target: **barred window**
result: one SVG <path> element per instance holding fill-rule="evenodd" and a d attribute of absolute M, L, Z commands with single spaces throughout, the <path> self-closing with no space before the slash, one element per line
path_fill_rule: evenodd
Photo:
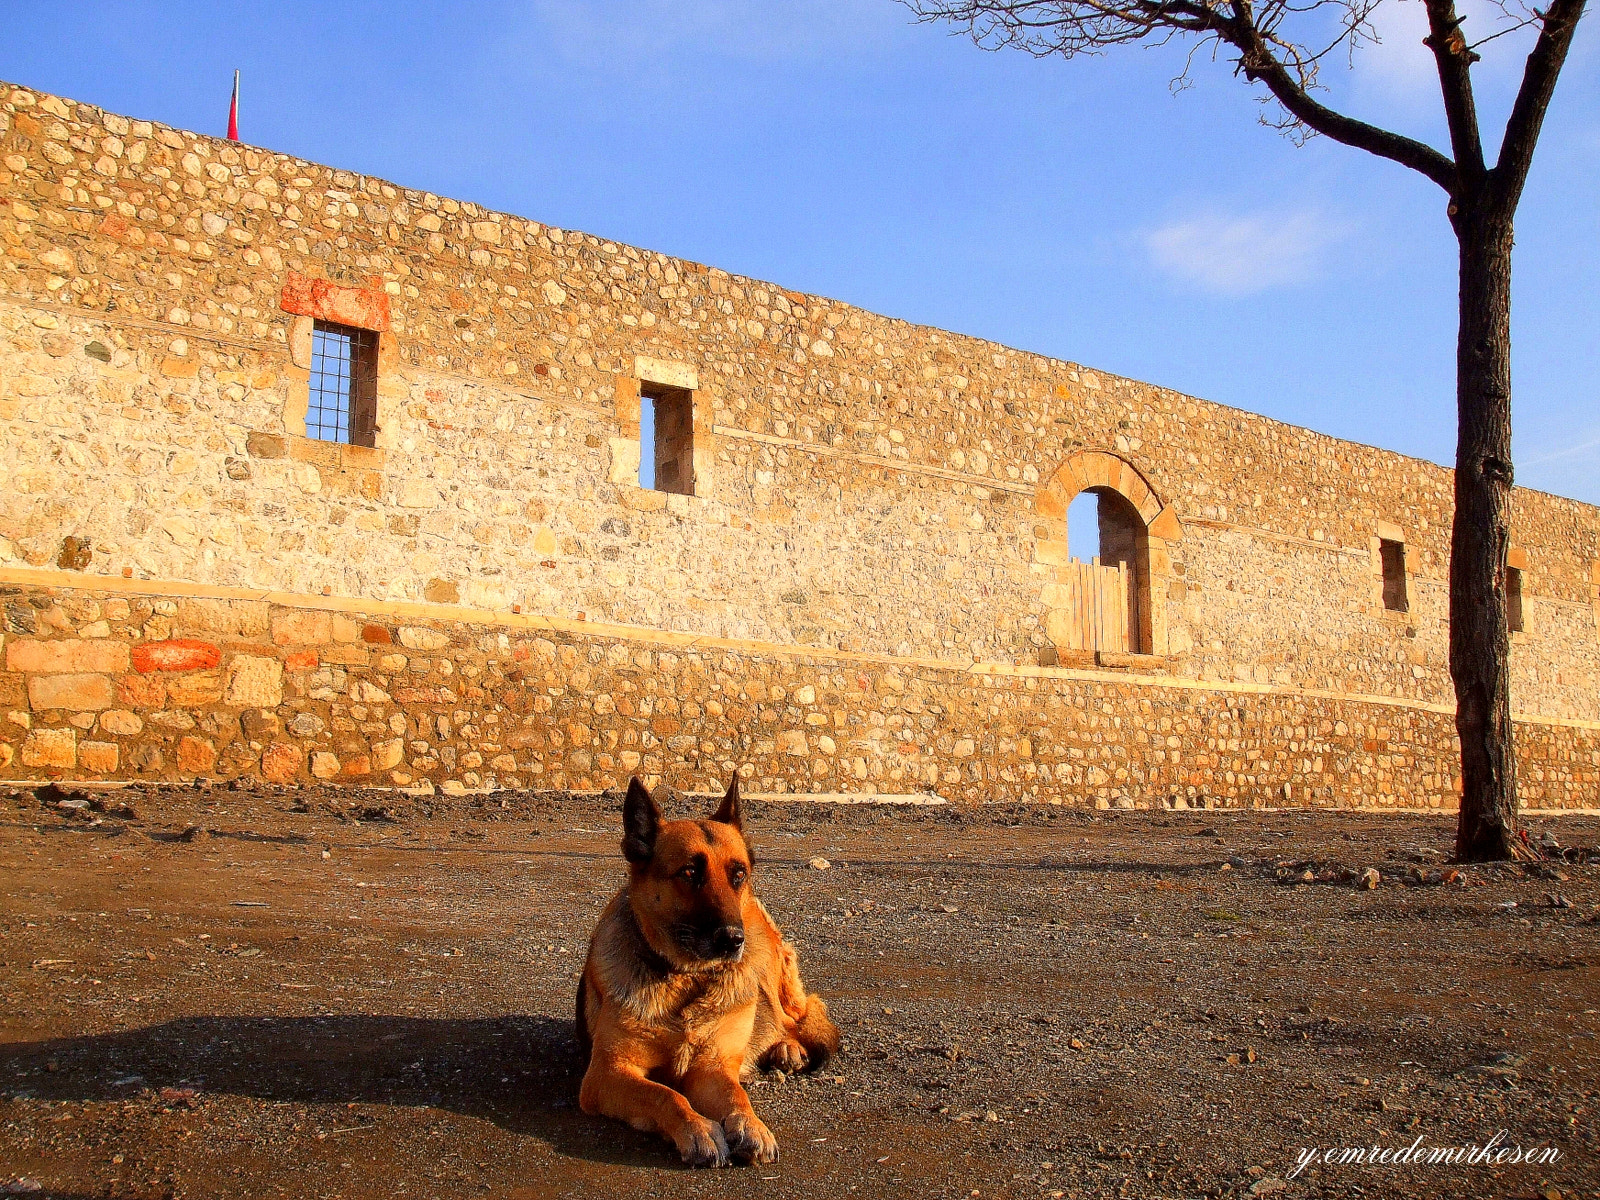
<path fill-rule="evenodd" d="M 311 438 L 369 447 L 375 445 L 378 332 L 339 325 L 318 320 L 314 322 L 309 403 L 306 419 L 306 435 Z"/>

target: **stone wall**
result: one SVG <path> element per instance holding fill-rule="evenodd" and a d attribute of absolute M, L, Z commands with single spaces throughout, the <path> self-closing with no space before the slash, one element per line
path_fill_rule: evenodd
<path fill-rule="evenodd" d="M 1066 663 L 1132 714 L 1158 686 L 1188 705 L 1250 685 L 1316 708 L 1320 696 L 1366 696 L 1421 716 L 1435 766 L 1449 758 L 1444 584 L 1450 514 L 1449 471 L 1057 360 L 898 321 L 697 264 L 0 84 L 0 558 L 30 607 L 71 572 L 93 588 L 124 579 L 171 604 L 185 586 L 329 599 L 356 614 L 390 603 L 457 605 L 495 622 L 547 618 L 578 631 L 616 624 L 640 637 L 720 639 L 773 652 L 935 663 L 953 691 L 942 711 L 982 715 L 956 695 L 1025 695 L 1039 663 Z M 1513 644 L 1514 707 L 1558 730 L 1600 720 L 1600 510 L 1519 488 L 1513 558 L 1523 566 L 1527 629 Z M 1060 653 L 1066 503 L 1085 486 L 1123 493 L 1148 524 L 1151 654 L 1078 658 Z M 378 445 L 346 448 L 303 437 L 312 320 L 320 315 L 380 332 Z M 693 392 L 693 496 L 638 487 L 640 390 L 653 384 Z M 1379 533 L 1407 543 L 1410 612 L 1383 610 L 1377 551 Z M 97 669 L 8 676 L 20 711 L 48 718 L 52 683 L 33 698 L 33 676 L 117 675 Z M 532 779 L 531 768 L 460 768 L 462 749 L 438 780 Z M 118 628 L 114 640 L 134 649 L 173 615 L 156 612 Z M 954 743 L 984 744 L 987 717 L 946 730 Z M 579 772 L 552 756 L 548 771 L 609 784 L 620 768 Z M 214 721 L 214 700 L 168 707 Z M 762 777 L 795 779 L 787 754 Z M 433 778 L 406 753 L 399 774 Z M 158 770 L 182 773 L 175 742 Z M 231 659 L 213 666 L 225 699 Z M 1278 781 L 1329 789 L 1311 773 Z"/>
<path fill-rule="evenodd" d="M 52 586 L 44 573 L 10 572 L 5 592 L 6 650 L 0 681 L 0 768 L 28 776 L 173 779 L 248 776 L 285 784 L 318 780 L 436 788 L 449 792 L 520 787 L 613 788 L 635 772 L 710 791 L 740 771 L 752 792 L 934 792 L 954 801 L 1037 800 L 1126 807 L 1349 806 L 1453 806 L 1456 765 L 1449 712 L 1444 708 L 1251 684 L 1216 684 L 1055 668 L 947 663 L 765 645 L 395 601 L 357 612 L 331 600 L 189 588 L 176 593 Z M 1535 808 L 1592 807 L 1600 790 L 1600 724 L 1519 719 L 1524 803 Z"/>

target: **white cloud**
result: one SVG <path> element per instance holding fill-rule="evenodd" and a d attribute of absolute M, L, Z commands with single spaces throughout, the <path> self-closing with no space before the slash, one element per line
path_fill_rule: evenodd
<path fill-rule="evenodd" d="M 1324 250 L 1345 235 L 1342 227 L 1317 212 L 1306 210 L 1295 212 L 1263 212 L 1234 216 L 1207 214 L 1176 221 L 1149 232 L 1144 239 L 1153 265 L 1172 276 L 1210 292 L 1226 296 L 1245 296 L 1275 287 L 1301 283 L 1316 277 Z"/>
<path fill-rule="evenodd" d="M 1590 503 L 1600 503 L 1600 490 L 1595 481 L 1600 478 L 1600 426 L 1593 426 L 1576 434 L 1577 441 L 1555 450 L 1516 459 L 1516 482 L 1520 485 L 1571 497 Z"/>
<path fill-rule="evenodd" d="M 1422 40 L 1430 33 L 1424 0 L 1383 0 L 1372 13 L 1371 24 L 1378 41 L 1364 43 L 1355 50 L 1352 64 L 1357 81 L 1365 90 L 1392 99 L 1403 98 L 1438 100 L 1439 84 L 1435 57 Z M 1520 80 L 1523 61 L 1536 36 L 1536 29 L 1522 29 L 1482 46 L 1483 61 L 1473 73 L 1481 85 L 1495 92 Z M 1515 0 L 1508 0 L 1504 8 L 1494 0 L 1463 0 L 1458 6 L 1467 38 L 1475 44 L 1516 25 L 1525 13 Z"/>
<path fill-rule="evenodd" d="M 1353 66 L 1357 79 L 1374 90 L 1391 94 L 1414 95 L 1420 92 L 1437 90 L 1437 70 L 1433 54 L 1421 41 L 1429 32 L 1425 6 L 1421 0 L 1386 0 L 1373 11 L 1371 23 L 1377 41 L 1364 44 L 1355 52 Z"/>

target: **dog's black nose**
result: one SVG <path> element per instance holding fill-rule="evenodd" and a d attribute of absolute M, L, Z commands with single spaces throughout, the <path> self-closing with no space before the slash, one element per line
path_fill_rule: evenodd
<path fill-rule="evenodd" d="M 730 955 L 738 953 L 742 948 L 747 937 L 742 927 L 729 925 L 720 927 L 713 936 L 713 947 L 719 954 Z"/>

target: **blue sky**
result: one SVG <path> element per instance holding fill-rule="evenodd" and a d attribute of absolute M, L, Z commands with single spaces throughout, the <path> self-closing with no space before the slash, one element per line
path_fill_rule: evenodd
<path fill-rule="evenodd" d="M 1336 435 L 1450 463 L 1454 445 L 1455 250 L 1438 188 L 1404 169 L 1318 138 L 1302 148 L 1257 121 L 1263 108 L 1224 63 L 1199 59 L 1184 91 L 1168 87 L 1183 61 L 1177 51 L 1133 49 L 1071 62 L 986 53 L 884 0 L 521 0 L 513 3 L 26 4 L 9 0 L 0 77 L 187 128 L 223 133 L 232 68 L 243 69 L 242 137 L 250 142 L 848 301 L 874 310 L 1093 365 Z M 1558 89 L 1518 221 L 1514 293 L 1515 453 L 1519 483 L 1600 504 L 1600 13 L 1590 12 Z M 1326 98 L 1350 111 L 1443 144 L 1420 0 L 1386 0 L 1377 17 L 1384 42 L 1325 68 Z M 1486 137 L 1495 146 L 1528 43 L 1524 34 L 1490 43 L 1479 71 Z M 1468 30 L 1491 31 L 1491 10 L 1472 0 Z"/>

